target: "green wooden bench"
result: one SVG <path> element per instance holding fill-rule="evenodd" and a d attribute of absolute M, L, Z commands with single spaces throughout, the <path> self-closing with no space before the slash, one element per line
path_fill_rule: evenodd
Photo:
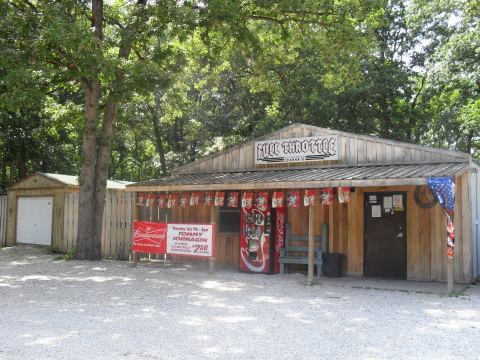
<path fill-rule="evenodd" d="M 308 264 L 308 235 L 295 235 L 291 234 L 289 223 L 286 228 L 285 247 L 286 248 L 280 249 L 280 255 L 279 259 L 280 269 L 280 273 L 283 274 L 285 270 L 285 264 Z M 323 272 L 323 262 L 328 250 L 328 224 L 322 224 L 322 235 L 318 235 L 314 237 L 314 241 L 321 241 L 321 248 L 314 248 L 314 263 L 317 267 L 317 276 L 322 276 Z M 306 244 L 304 246 L 290 245 L 294 242 Z M 291 253 L 297 253 L 295 255 Z"/>

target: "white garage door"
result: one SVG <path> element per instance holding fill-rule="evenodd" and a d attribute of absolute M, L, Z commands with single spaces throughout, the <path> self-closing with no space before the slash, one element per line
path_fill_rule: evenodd
<path fill-rule="evenodd" d="M 18 204 L 17 227 L 17 243 L 44 245 L 51 245 L 52 231 L 52 221 L 53 199 L 52 197 L 18 197 Z"/>

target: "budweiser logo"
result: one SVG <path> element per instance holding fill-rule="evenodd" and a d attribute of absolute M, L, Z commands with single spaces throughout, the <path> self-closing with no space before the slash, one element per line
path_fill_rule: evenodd
<path fill-rule="evenodd" d="M 150 238 L 163 240 L 166 239 L 166 235 L 165 231 L 156 231 L 146 232 L 140 229 L 138 229 L 134 231 L 134 237 L 135 239 L 139 239 Z"/>

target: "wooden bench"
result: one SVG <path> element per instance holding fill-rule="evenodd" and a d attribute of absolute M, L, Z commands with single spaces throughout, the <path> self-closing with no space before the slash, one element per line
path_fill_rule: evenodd
<path fill-rule="evenodd" d="M 289 224 L 287 224 L 286 228 L 285 247 L 286 248 L 280 249 L 280 255 L 279 259 L 280 269 L 280 273 L 283 274 L 285 270 L 285 264 L 308 264 L 308 235 L 292 235 L 291 233 Z M 314 248 L 314 263 L 317 267 L 317 276 L 322 276 L 323 272 L 323 262 L 327 252 L 328 252 L 328 224 L 322 224 L 322 235 L 316 235 L 313 240 L 321 242 L 321 247 Z M 292 245 L 293 242 L 304 243 L 304 246 Z M 297 253 L 295 255 L 291 253 Z"/>

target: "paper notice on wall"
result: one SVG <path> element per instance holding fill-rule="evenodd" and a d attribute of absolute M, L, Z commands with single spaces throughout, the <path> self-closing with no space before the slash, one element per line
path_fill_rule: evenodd
<path fill-rule="evenodd" d="M 393 209 L 396 211 L 402 211 L 404 210 L 403 201 L 403 195 L 393 195 Z"/>
<path fill-rule="evenodd" d="M 372 218 L 380 218 L 381 216 L 381 205 L 373 205 L 371 206 L 372 214 Z"/>
<path fill-rule="evenodd" d="M 369 195 L 369 203 L 377 203 L 377 196 L 375 195 Z"/>
<path fill-rule="evenodd" d="M 390 209 L 393 207 L 392 196 L 384 196 L 383 199 L 383 206 L 385 210 Z"/>

